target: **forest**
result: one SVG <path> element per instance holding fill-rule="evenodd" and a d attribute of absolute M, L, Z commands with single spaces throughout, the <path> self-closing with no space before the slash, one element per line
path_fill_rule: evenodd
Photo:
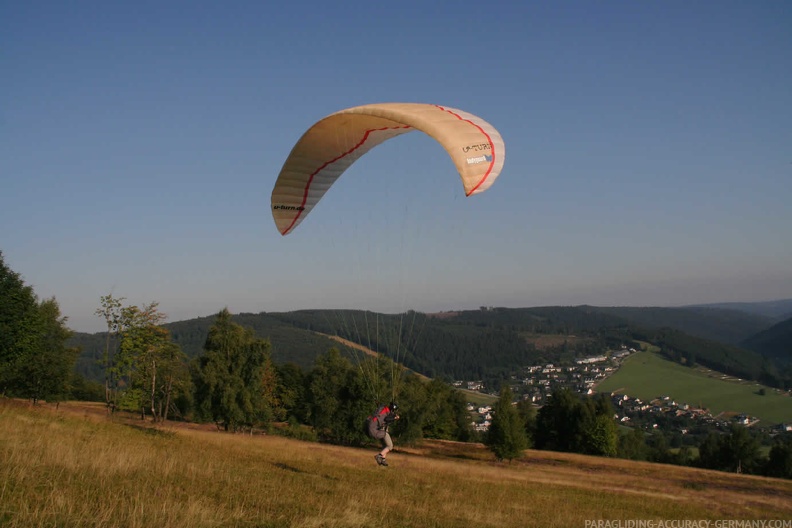
<path fill-rule="evenodd" d="M 724 309 L 608 309 L 586 306 L 569 307 L 495 308 L 434 314 L 414 312 L 387 314 L 350 310 L 303 310 L 290 312 L 246 313 L 232 315 L 234 321 L 252 329 L 271 343 L 273 360 L 309 369 L 318 355 L 339 344 L 327 336 L 336 336 L 352 341 L 384 355 L 421 374 L 446 380 L 480 380 L 497 389 L 501 382 L 524 366 L 532 364 L 573 362 L 574 358 L 601 354 L 624 345 L 639 348 L 639 341 L 657 345 L 665 356 L 682 364 L 700 364 L 723 373 L 784 389 L 792 388 L 792 363 L 789 354 L 790 333 L 770 332 L 770 338 L 756 339 L 763 347 L 760 351 L 732 344 L 735 339 L 751 342 L 749 332 L 771 328 L 784 328 L 784 322 L 772 327 L 773 319 L 745 314 L 745 324 L 737 325 L 740 315 Z M 200 353 L 212 319 L 205 317 L 164 324 L 189 359 Z M 76 370 L 88 379 L 100 379 L 98 364 L 104 340 L 103 334 L 76 334 L 69 343 L 82 349 Z M 676 321 L 698 322 L 696 333 L 689 333 L 666 324 Z M 701 337 L 718 329 L 723 328 L 728 337 L 720 341 Z M 341 346 L 341 353 L 354 360 L 356 352 Z M 658 323 L 650 325 L 652 314 L 657 314 Z"/>

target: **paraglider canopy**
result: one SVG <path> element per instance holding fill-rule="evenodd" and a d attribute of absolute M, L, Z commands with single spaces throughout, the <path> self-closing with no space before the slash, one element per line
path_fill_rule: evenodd
<path fill-rule="evenodd" d="M 461 110 L 431 104 L 409 103 L 382 103 L 354 107 L 331 114 L 316 123 L 306 131 L 293 148 L 283 166 L 273 189 L 271 198 L 272 212 L 276 226 L 283 236 L 292 232 L 308 214 L 342 173 L 369 150 L 389 139 L 414 130 L 422 131 L 437 140 L 450 156 L 458 171 L 467 196 L 483 192 L 491 186 L 503 167 L 505 151 L 503 140 L 497 130 L 483 119 Z"/>

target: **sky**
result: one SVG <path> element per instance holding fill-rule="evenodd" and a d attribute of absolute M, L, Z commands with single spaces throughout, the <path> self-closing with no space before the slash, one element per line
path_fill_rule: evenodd
<path fill-rule="evenodd" d="M 157 2 L 1 2 L 0 9 L 0 245 L 4 260 L 42 299 L 55 297 L 70 329 L 100 332 L 106 325 L 94 312 L 107 293 L 138 306 L 156 301 L 170 322 L 214 314 L 226 307 L 233 313 L 325 308 L 358 308 L 394 313 L 409 309 L 428 312 L 495 306 L 595 305 L 660 306 L 792 298 L 792 3 L 787 1 L 539 2 L 281 2 Z M 465 198 L 457 172 L 440 145 L 421 132 L 404 135 L 375 148 L 346 171 L 298 229 L 284 237 L 276 229 L 269 209 L 272 186 L 293 145 L 314 122 L 340 109 L 377 102 L 422 102 L 462 109 L 485 119 L 499 130 L 507 147 L 503 171 L 488 192 Z"/>

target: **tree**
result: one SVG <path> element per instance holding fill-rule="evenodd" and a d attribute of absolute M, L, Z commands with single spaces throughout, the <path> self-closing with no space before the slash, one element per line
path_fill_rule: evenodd
<path fill-rule="evenodd" d="M 120 409 L 140 412 L 144 418 L 147 405 L 156 422 L 155 405 L 157 362 L 160 352 L 169 340 L 167 330 L 159 326 L 165 320 L 165 315 L 159 312 L 156 301 L 141 308 L 134 306 L 121 307 L 121 315 L 118 322 L 120 341 L 120 346 L 111 371 L 117 380 L 120 388 L 117 403 Z"/>
<path fill-rule="evenodd" d="M 587 399 L 581 399 L 567 388 L 554 390 L 547 402 L 538 412 L 536 424 L 536 448 L 541 449 L 574 452 L 603 456 L 616 456 L 619 449 L 619 438 L 618 429 L 613 419 L 613 412 L 609 399 L 604 395 Z"/>
<path fill-rule="evenodd" d="M 187 399 L 191 392 L 190 377 L 185 355 L 177 345 L 171 341 L 170 332 L 161 325 L 167 317 L 158 310 L 158 303 L 152 302 L 140 308 L 134 305 L 122 306 L 122 298 L 115 298 L 110 295 L 101 297 L 101 306 L 95 313 L 104 317 L 108 325 L 103 362 L 105 369 L 105 400 L 111 410 L 116 408 L 139 412 L 144 419 L 147 411 L 155 421 L 166 421 L 173 402 L 177 398 Z"/>
<path fill-rule="evenodd" d="M 308 390 L 309 406 L 310 410 L 309 421 L 320 438 L 326 441 L 347 445 L 359 445 L 368 440 L 365 431 L 365 418 L 375 409 L 371 408 L 372 402 L 366 397 L 368 393 L 366 381 L 347 359 L 342 357 L 338 349 L 332 347 L 327 353 L 317 358 L 316 364 L 309 377 Z"/>
<path fill-rule="evenodd" d="M 720 455 L 720 446 L 719 435 L 711 431 L 699 445 L 699 452 L 698 465 L 705 468 L 712 469 L 721 469 L 721 463 L 719 459 Z"/>
<path fill-rule="evenodd" d="M 476 439 L 476 433 L 472 424 L 470 415 L 467 409 L 467 401 L 463 393 L 446 384 L 446 388 L 450 391 L 450 395 L 442 399 L 446 405 L 450 407 L 450 412 L 453 416 L 456 427 L 455 433 L 452 439 L 457 441 L 468 442 Z"/>
<path fill-rule="evenodd" d="M 266 424 L 272 419 L 276 380 L 274 369 L 270 357 L 270 342 L 257 338 L 252 330 L 232 322 L 230 313 L 227 308 L 221 311 L 209 331 L 204 347 L 204 354 L 198 358 L 195 369 L 196 400 L 200 415 L 219 424 L 226 430 L 236 431 Z"/>
<path fill-rule="evenodd" d="M 761 468 L 760 447 L 759 443 L 750 433 L 747 428 L 734 424 L 731 428 L 729 434 L 721 435 L 710 434 L 699 447 L 699 465 L 705 468 L 732 472 L 757 473 Z"/>
<path fill-rule="evenodd" d="M 461 440 L 464 436 L 468 436 L 468 426 L 470 419 L 465 408 L 465 403 L 460 393 L 444 382 L 438 379 L 433 379 L 424 385 L 426 389 L 421 428 L 423 437 L 450 440 Z"/>
<path fill-rule="evenodd" d="M 100 297 L 100 307 L 96 309 L 94 314 L 105 319 L 107 326 L 105 348 L 102 360 L 102 365 L 105 375 L 104 385 L 105 391 L 105 400 L 108 410 L 113 411 L 116 405 L 116 380 L 113 374 L 115 368 L 114 363 L 118 345 L 118 338 L 121 330 L 122 312 L 122 302 L 125 298 L 115 298 L 111 294 Z"/>
<path fill-rule="evenodd" d="M 537 424 L 537 411 L 532 402 L 527 399 L 521 399 L 517 405 L 517 410 L 525 429 L 529 447 L 533 445 L 533 440 L 535 436 Z"/>
<path fill-rule="evenodd" d="M 618 454 L 619 440 L 618 429 L 612 417 L 607 415 L 594 415 L 592 420 L 587 421 L 584 431 L 584 449 L 582 453 L 600 456 L 614 457 Z"/>
<path fill-rule="evenodd" d="M 758 473 L 761 465 L 760 445 L 756 438 L 754 438 L 746 427 L 734 424 L 731 428 L 730 434 L 725 437 L 722 446 L 722 458 L 726 465 L 726 470 L 752 474 Z"/>
<path fill-rule="evenodd" d="M 156 418 L 166 421 L 171 410 L 188 407 L 192 399 L 193 388 L 186 356 L 180 347 L 172 342 L 166 342 L 159 355 L 158 367 L 159 373 L 157 378 L 160 382 L 157 386 L 158 396 L 154 401 L 157 405 L 154 414 Z M 181 401 L 181 405 L 176 403 Z"/>
<path fill-rule="evenodd" d="M 69 383 L 80 349 L 66 346 L 66 342 L 74 333 L 65 326 L 66 318 L 61 316 L 59 306 L 54 297 L 41 302 L 38 306 L 36 345 L 34 349 L 26 353 L 18 359 L 16 373 L 18 379 L 16 385 L 16 394 L 32 400 L 34 404 L 41 400 L 56 402 L 65 399 L 69 391 Z"/>
<path fill-rule="evenodd" d="M 401 382 L 399 397 L 400 411 L 400 419 L 397 423 L 400 441 L 406 443 L 414 443 L 424 438 L 424 427 L 429 413 L 427 384 L 417 376 L 408 373 Z"/>
<path fill-rule="evenodd" d="M 53 298 L 39 302 L 32 288 L 25 285 L 19 274 L 7 267 L 0 251 L 0 394 L 6 393 L 31 399 L 36 404 L 39 400 L 58 401 L 66 397 L 68 384 L 79 350 L 64 345 L 72 333 L 65 325 L 66 318 L 61 316 L 57 301 Z"/>
<path fill-rule="evenodd" d="M 792 436 L 787 436 L 786 438 L 780 439 L 774 444 L 769 453 L 769 457 L 766 466 L 765 475 L 773 477 L 792 479 Z"/>
<path fill-rule="evenodd" d="M 466 407 L 467 403 L 462 393 L 443 381 L 436 379 L 428 381 L 411 373 L 406 373 L 399 384 L 397 398 L 400 408 L 400 418 L 393 426 L 393 432 L 398 435 L 401 443 L 413 443 L 425 438 L 433 438 L 460 441 L 471 441 L 475 434 L 471 426 L 471 419 Z"/>
<path fill-rule="evenodd" d="M 86 378 L 76 372 L 72 372 L 70 380 L 68 384 L 69 388 L 69 394 L 71 399 L 81 401 L 88 401 L 97 402 L 104 401 L 105 397 L 105 389 L 103 384 Z"/>
<path fill-rule="evenodd" d="M 618 457 L 634 460 L 646 460 L 647 454 L 647 449 L 645 441 L 645 434 L 641 429 L 637 428 L 631 428 L 629 432 L 621 435 L 619 439 L 618 452 Z"/>
<path fill-rule="evenodd" d="M 580 445 L 579 438 L 581 424 L 582 420 L 581 409 L 577 396 L 567 388 L 553 390 L 546 403 L 539 411 L 537 417 L 535 444 L 536 448 L 542 449 L 571 452 L 576 451 Z"/>
<path fill-rule="evenodd" d="M 585 400 L 580 404 L 581 410 L 581 420 L 580 427 L 577 437 L 580 443 L 576 446 L 575 451 L 598 456 L 617 456 L 619 440 L 618 429 L 613 419 L 613 410 L 609 400 L 606 395 L 602 394 L 595 398 Z"/>
<path fill-rule="evenodd" d="M 39 307 L 32 287 L 26 286 L 20 275 L 9 268 L 5 263 L 0 250 L 0 395 L 12 390 L 15 382 L 19 379 L 17 375 L 18 359 L 25 357 L 30 357 L 38 346 L 37 339 L 39 332 Z"/>
<path fill-rule="evenodd" d="M 274 415 L 277 420 L 285 421 L 293 417 L 298 421 L 303 422 L 307 420 L 308 411 L 305 405 L 306 391 L 306 375 L 298 365 L 291 363 L 287 363 L 274 366 L 277 376 L 277 380 Z"/>
<path fill-rule="evenodd" d="M 486 438 L 486 443 L 498 460 L 508 459 L 510 461 L 521 456 L 522 452 L 527 448 L 528 443 L 524 423 L 521 419 L 517 410 L 513 404 L 513 394 L 511 388 L 505 384 L 501 389 L 499 398 L 493 410 L 493 419 Z"/>

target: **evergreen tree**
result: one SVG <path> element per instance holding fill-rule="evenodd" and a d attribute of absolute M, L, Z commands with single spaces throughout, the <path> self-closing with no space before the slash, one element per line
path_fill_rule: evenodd
<path fill-rule="evenodd" d="M 521 456 L 522 452 L 527 448 L 528 443 L 524 425 L 517 410 L 513 404 L 513 394 L 509 385 L 504 385 L 501 390 L 499 398 L 495 405 L 493 419 L 487 435 L 486 443 L 498 460 L 506 459 L 510 461 Z"/>
<path fill-rule="evenodd" d="M 567 388 L 553 390 L 546 403 L 539 411 L 537 415 L 535 442 L 536 448 L 541 449 L 571 452 L 577 451 L 580 444 L 579 438 L 582 420 L 580 403 L 578 397 Z"/>

